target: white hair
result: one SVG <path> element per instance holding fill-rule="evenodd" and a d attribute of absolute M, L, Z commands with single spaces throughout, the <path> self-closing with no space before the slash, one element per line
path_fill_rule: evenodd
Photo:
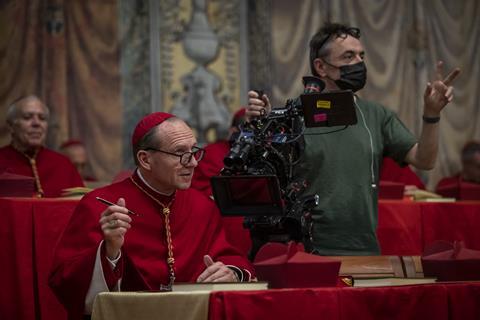
<path fill-rule="evenodd" d="M 6 115 L 6 122 L 11 125 L 12 125 L 15 120 L 19 117 L 19 110 L 18 106 L 20 106 L 24 103 L 28 101 L 34 100 L 40 102 L 46 111 L 46 116 L 48 120 L 49 116 L 49 111 L 48 107 L 44 104 L 38 96 L 34 95 L 27 95 L 29 96 L 24 96 L 17 99 L 9 105 Z"/>

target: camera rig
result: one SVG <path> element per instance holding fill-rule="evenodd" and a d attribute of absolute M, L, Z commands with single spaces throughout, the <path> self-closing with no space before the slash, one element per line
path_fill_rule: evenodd
<path fill-rule="evenodd" d="M 252 241 L 252 247 L 249 259 L 253 260 L 259 248 L 267 242 L 287 242 L 291 240 L 308 244 L 311 239 L 312 226 L 311 211 L 318 203 L 318 195 L 303 195 L 306 188 L 306 180 L 294 177 L 294 168 L 298 163 L 303 153 L 305 145 L 303 135 L 305 129 L 301 99 L 288 99 L 284 108 L 275 108 L 267 115 L 262 116 L 240 125 L 240 131 L 233 141 L 230 151 L 224 158 L 224 167 L 219 176 L 212 178 L 212 188 L 215 199 L 223 215 L 244 216 L 244 226 L 249 229 Z M 322 81 L 314 77 L 304 77 L 305 92 L 320 91 L 324 86 Z M 258 91 L 260 97 L 264 94 Z"/>

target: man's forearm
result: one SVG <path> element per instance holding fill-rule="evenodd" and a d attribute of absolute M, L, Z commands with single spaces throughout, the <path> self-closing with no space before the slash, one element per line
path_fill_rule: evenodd
<path fill-rule="evenodd" d="M 439 122 L 434 123 L 430 123 L 423 121 L 422 132 L 417 146 L 412 158 L 409 162 L 417 168 L 424 170 L 428 170 L 432 169 L 435 165 L 436 160 L 438 152 L 439 136 Z"/>

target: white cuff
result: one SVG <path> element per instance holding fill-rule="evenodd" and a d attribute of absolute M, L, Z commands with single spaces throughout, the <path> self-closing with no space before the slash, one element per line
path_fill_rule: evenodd
<path fill-rule="evenodd" d="M 121 252 L 120 250 L 118 256 L 114 259 L 110 259 L 107 255 L 106 258 L 112 268 L 112 270 L 114 270 L 116 266 L 122 255 L 121 256 Z"/>
<path fill-rule="evenodd" d="M 239 282 L 243 282 L 244 280 L 244 276 L 242 271 L 243 270 L 235 266 L 231 265 L 225 265 L 229 268 L 233 271 L 234 271 L 236 275 Z"/>

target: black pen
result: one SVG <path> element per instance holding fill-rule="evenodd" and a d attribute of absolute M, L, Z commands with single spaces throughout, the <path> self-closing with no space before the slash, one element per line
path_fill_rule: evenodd
<path fill-rule="evenodd" d="M 99 197 L 96 197 L 97 200 L 105 204 L 110 206 L 113 205 L 117 205 L 109 201 Z M 140 215 L 128 209 L 127 209 L 129 214 L 136 216 L 140 216 Z"/>

